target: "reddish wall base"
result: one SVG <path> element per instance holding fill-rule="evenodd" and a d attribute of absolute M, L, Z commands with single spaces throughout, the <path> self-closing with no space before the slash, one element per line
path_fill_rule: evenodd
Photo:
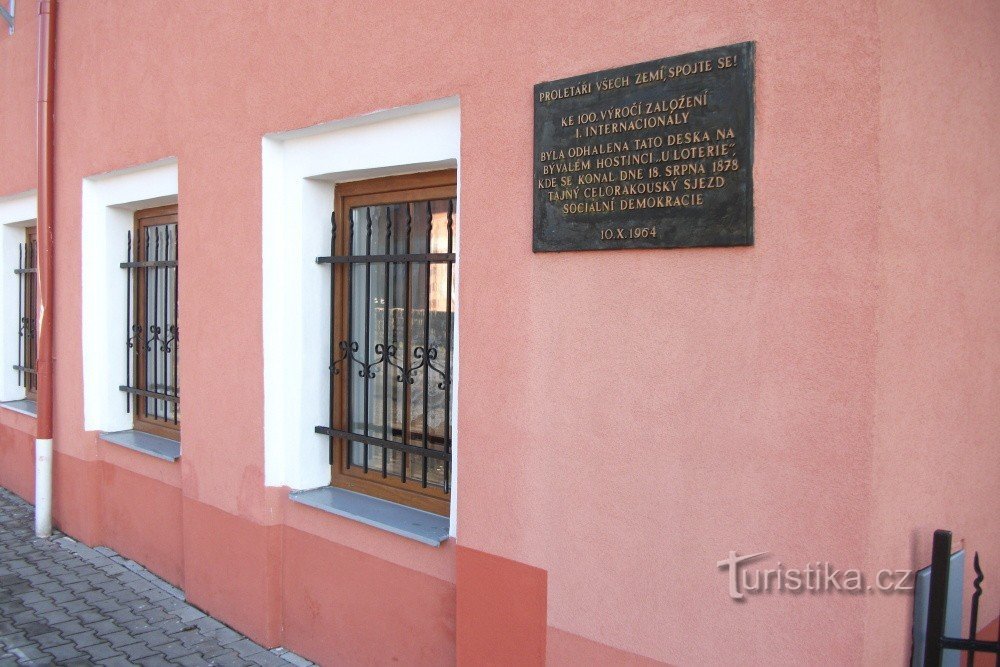
<path fill-rule="evenodd" d="M 102 501 L 103 519 L 102 542 L 127 557 L 141 563 L 151 571 L 176 586 L 184 587 L 183 565 L 182 496 L 179 488 L 132 472 L 101 461 L 100 465 L 103 495 Z"/>
<path fill-rule="evenodd" d="M 544 570 L 479 551 L 458 546 L 456 551 L 457 619 L 457 655 L 459 665 L 517 665 L 525 667 L 545 664 L 547 621 L 547 574 Z"/>
<path fill-rule="evenodd" d="M 449 582 L 388 562 L 292 528 L 284 527 L 284 634 L 286 646 L 306 657 L 328 664 L 359 665 L 363 664 L 446 665 L 455 663 L 455 586 Z"/>
<path fill-rule="evenodd" d="M 34 502 L 34 436 L 19 428 L 7 424 L 7 415 L 0 425 L 0 485 L 8 489 L 29 502 Z"/>
<path fill-rule="evenodd" d="M 280 571 L 281 542 L 280 526 L 264 526 L 188 498 L 183 499 L 183 516 L 184 590 L 189 602 L 242 632 L 255 641 L 269 647 L 281 644 Z"/>
<path fill-rule="evenodd" d="M 546 667 L 578 667 L 582 665 L 600 665 L 604 667 L 663 667 L 665 663 L 614 648 L 550 626 L 547 634 Z"/>
<path fill-rule="evenodd" d="M 99 462 L 89 462 L 55 451 L 53 459 L 53 520 L 56 528 L 89 546 L 97 546 L 103 544 L 103 528 L 102 524 L 103 510 L 101 502 L 101 471 Z"/>

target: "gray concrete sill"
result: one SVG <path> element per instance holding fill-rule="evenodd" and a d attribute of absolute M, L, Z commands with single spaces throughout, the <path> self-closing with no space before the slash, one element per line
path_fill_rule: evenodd
<path fill-rule="evenodd" d="M 33 417 L 37 417 L 37 405 L 34 400 L 26 399 L 19 399 L 19 400 L 0 402 L 0 407 Z"/>
<path fill-rule="evenodd" d="M 290 492 L 289 498 L 293 501 L 340 516 L 436 547 L 449 538 L 449 518 L 344 489 L 329 487 L 321 487 L 316 489 Z"/>
<path fill-rule="evenodd" d="M 174 440 L 134 430 L 126 430 L 117 432 L 101 433 L 99 437 L 104 441 L 161 459 L 173 462 L 178 460 L 180 456 L 180 443 Z"/>

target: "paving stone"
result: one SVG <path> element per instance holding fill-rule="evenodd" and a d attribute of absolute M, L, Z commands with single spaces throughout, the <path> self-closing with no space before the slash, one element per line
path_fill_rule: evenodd
<path fill-rule="evenodd" d="M 227 647 L 237 651 L 238 654 L 242 657 L 246 657 L 253 654 L 267 650 L 249 639 L 243 639 L 227 645 Z"/>
<path fill-rule="evenodd" d="M 95 660 L 105 660 L 114 657 L 119 657 L 122 655 L 117 651 L 107 642 L 102 642 L 90 646 L 82 648 L 82 650 L 91 656 Z"/>
<path fill-rule="evenodd" d="M 72 619 L 67 621 L 59 623 L 50 623 L 50 625 L 58 630 L 62 635 L 71 635 L 86 631 L 86 628 L 76 619 Z"/>
<path fill-rule="evenodd" d="M 182 622 L 189 623 L 193 622 L 206 616 L 205 614 L 196 608 L 188 606 L 176 610 L 175 614 Z"/>
<path fill-rule="evenodd" d="M 201 641 L 188 645 L 188 648 L 198 655 L 205 659 L 211 659 L 227 653 L 232 653 L 231 648 L 221 646 L 216 642 L 202 638 Z"/>
<path fill-rule="evenodd" d="M 65 586 L 63 589 L 52 593 L 50 597 L 53 602 L 60 605 L 71 601 L 77 599 L 76 595 L 73 591 L 65 589 Z"/>
<path fill-rule="evenodd" d="M 103 615 L 95 610 L 87 610 L 74 615 L 78 619 L 80 623 L 84 624 L 95 623 L 103 619 Z"/>
<path fill-rule="evenodd" d="M 125 630 L 119 630 L 119 631 L 112 633 L 103 636 L 104 641 L 110 642 L 112 646 L 119 648 L 130 644 L 135 643 L 139 640 Z"/>
<path fill-rule="evenodd" d="M 121 651 L 133 662 L 141 659 L 155 655 L 157 652 L 147 645 L 143 644 L 142 641 L 121 647 Z"/>
<path fill-rule="evenodd" d="M 139 618 L 121 623 L 121 627 L 131 633 L 136 635 L 148 632 L 153 629 L 151 624 L 144 618 Z"/>
<path fill-rule="evenodd" d="M 243 637 L 240 634 L 227 627 L 223 627 L 211 633 L 219 643 L 225 645 L 237 641 Z"/>
<path fill-rule="evenodd" d="M 184 601 L 183 592 L 136 563 L 105 547 L 90 548 L 57 532 L 52 539 L 38 539 L 33 537 L 33 516 L 28 505 L 0 487 L 0 665 L 110 665 L 160 667 L 167 665 L 259 665 L 273 667 L 292 664 L 303 667 L 313 664 L 283 649 L 269 651 Z"/>
<path fill-rule="evenodd" d="M 60 610 L 50 612 L 46 612 L 42 614 L 45 621 L 50 625 L 54 625 L 64 623 L 73 620 L 73 617 L 66 613 Z"/>
<path fill-rule="evenodd" d="M 27 646 L 11 650 L 11 652 L 19 658 L 19 663 L 40 664 L 51 664 L 51 656 L 34 646 Z"/>
<path fill-rule="evenodd" d="M 220 667 L 228 667 L 232 666 L 245 667 L 251 667 L 255 664 L 246 659 L 242 658 L 235 654 L 224 654 L 215 658 L 211 662 L 212 665 L 216 665 Z"/>
<path fill-rule="evenodd" d="M 84 648 L 101 642 L 103 640 L 92 631 L 85 631 L 85 632 L 69 635 L 67 638 L 75 644 L 79 648 Z"/>
<path fill-rule="evenodd" d="M 92 624 L 87 624 L 87 627 L 94 631 L 97 635 L 101 636 L 118 631 L 119 627 L 113 620 L 107 618 L 103 618 L 99 621 Z"/>
<path fill-rule="evenodd" d="M 51 632 L 52 628 L 47 624 L 35 621 L 37 622 L 31 622 L 20 625 L 22 631 L 33 640 L 38 636 Z"/>
<path fill-rule="evenodd" d="M 57 631 L 52 631 L 50 632 L 38 635 L 33 638 L 34 643 L 43 649 L 47 649 L 52 646 L 55 646 L 66 643 L 67 640 Z"/>
<path fill-rule="evenodd" d="M 185 646 L 179 641 L 174 641 L 157 647 L 157 651 L 163 654 L 168 660 L 173 660 L 186 655 L 190 655 L 191 651 L 189 647 Z"/>
<path fill-rule="evenodd" d="M 10 649 L 31 644 L 31 640 L 24 633 L 18 632 L 13 633 L 0 636 L 0 643 L 9 650 Z"/>
<path fill-rule="evenodd" d="M 48 648 L 45 652 L 50 653 L 59 665 L 73 659 L 77 659 L 86 660 L 84 655 L 73 643 L 65 643 L 60 645 Z"/>
<path fill-rule="evenodd" d="M 281 656 L 283 660 L 299 667 L 308 667 L 314 664 L 313 663 L 294 653 L 286 651 Z"/>
<path fill-rule="evenodd" d="M 135 635 L 139 640 L 148 646 L 155 648 L 164 644 L 174 641 L 174 639 L 159 630 L 153 630 L 149 632 L 140 633 Z"/>
<path fill-rule="evenodd" d="M 269 651 L 265 651 L 260 653 L 254 654 L 247 658 L 250 662 L 263 667 L 287 667 L 289 663 L 280 656 Z"/>

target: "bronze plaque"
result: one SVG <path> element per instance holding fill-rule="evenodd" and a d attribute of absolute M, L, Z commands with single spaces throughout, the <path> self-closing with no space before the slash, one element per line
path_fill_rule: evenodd
<path fill-rule="evenodd" d="M 752 173 L 754 96 L 754 43 L 747 42 L 535 85 L 534 185 L 534 252 L 548 251 L 753 245 Z"/>

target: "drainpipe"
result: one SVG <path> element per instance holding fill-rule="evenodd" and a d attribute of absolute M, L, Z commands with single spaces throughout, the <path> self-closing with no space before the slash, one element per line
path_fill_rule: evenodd
<path fill-rule="evenodd" d="M 37 230 L 39 294 L 37 332 L 37 418 L 35 448 L 35 534 L 39 537 L 49 537 L 52 530 L 53 385 L 52 361 L 53 267 L 53 117 L 52 98 L 54 79 L 54 27 L 56 15 L 56 0 L 39 0 L 37 112 L 37 165 L 38 211 Z"/>

